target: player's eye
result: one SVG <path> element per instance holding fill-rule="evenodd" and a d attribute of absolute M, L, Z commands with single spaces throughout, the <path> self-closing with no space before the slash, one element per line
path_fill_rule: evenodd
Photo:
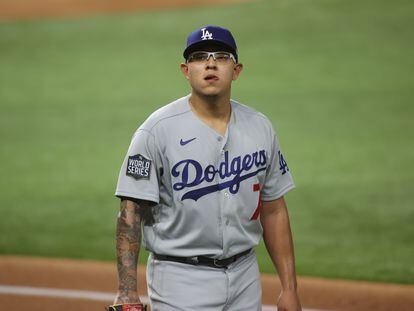
<path fill-rule="evenodd" d="M 230 59 L 230 54 L 225 52 L 219 52 L 215 53 L 215 59 L 218 61 L 226 61 Z"/>
<path fill-rule="evenodd" d="M 191 54 L 188 58 L 188 62 L 198 62 L 207 60 L 207 59 L 209 55 L 207 52 L 198 52 Z"/>

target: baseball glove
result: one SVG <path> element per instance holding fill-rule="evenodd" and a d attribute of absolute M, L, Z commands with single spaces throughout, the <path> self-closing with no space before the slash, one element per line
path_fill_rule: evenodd
<path fill-rule="evenodd" d="M 147 309 L 146 305 L 141 303 L 133 303 L 131 304 L 121 304 L 111 305 L 106 308 L 107 311 L 146 311 Z"/>

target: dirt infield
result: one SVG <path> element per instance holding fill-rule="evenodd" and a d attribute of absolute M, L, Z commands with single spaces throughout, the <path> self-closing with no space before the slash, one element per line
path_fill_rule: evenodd
<path fill-rule="evenodd" d="M 0 260 L 0 285 L 28 286 L 37 288 L 66 289 L 103 292 L 115 294 L 116 289 L 116 263 L 103 262 L 84 260 L 54 259 L 8 256 L 2 256 Z M 390 310 L 406 311 L 411 310 L 414 303 L 414 286 L 407 286 L 391 284 L 378 284 L 363 282 L 355 282 L 304 277 L 298 279 L 299 293 L 304 307 L 323 310 L 381 311 Z M 106 302 L 83 299 L 49 297 L 43 296 L 5 294 L 0 291 L 0 305 L 2 310 L 24 310 L 29 306 L 31 311 L 56 310 L 62 310 L 69 311 L 73 310 L 82 311 L 102 310 Z M 262 275 L 263 303 L 267 305 L 275 305 L 280 286 L 275 276 Z M 139 268 L 139 287 L 140 295 L 146 295 L 146 291 L 144 267 Z"/>
<path fill-rule="evenodd" d="M 222 4 L 242 2 L 247 0 L 159 0 L 144 1 L 138 0 L 0 0 L 0 20 L 33 19 L 49 17 L 68 16 L 95 15 L 104 13 L 123 12 L 128 12 L 144 10 L 162 10 L 180 7 L 192 7 L 206 5 Z"/>

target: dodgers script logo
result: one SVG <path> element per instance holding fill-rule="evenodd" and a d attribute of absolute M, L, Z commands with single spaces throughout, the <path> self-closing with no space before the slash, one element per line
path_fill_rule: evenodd
<path fill-rule="evenodd" d="M 266 153 L 264 149 L 253 153 L 234 157 L 230 162 L 227 150 L 224 155 L 224 161 L 220 163 L 217 168 L 213 165 L 209 165 L 204 168 L 198 161 L 191 159 L 185 159 L 175 164 L 172 168 L 171 173 L 173 177 L 179 178 L 179 180 L 173 184 L 173 189 L 179 191 L 187 188 L 191 188 L 199 185 L 205 182 L 206 186 L 193 190 L 188 191 L 183 195 L 181 200 L 190 199 L 196 201 L 200 198 L 208 194 L 229 188 L 230 193 L 235 194 L 239 191 L 241 182 L 256 175 L 261 171 L 266 170 Z M 215 179 L 217 175 L 220 182 L 211 184 Z M 230 177 L 234 178 L 225 181 L 224 180 Z M 255 170 L 251 171 L 254 166 Z"/>
<path fill-rule="evenodd" d="M 201 38 L 202 40 L 206 40 L 209 39 L 209 40 L 213 39 L 213 34 L 211 33 L 207 30 L 205 29 L 207 28 L 202 28 L 201 31 L 202 29 L 202 34 Z"/>

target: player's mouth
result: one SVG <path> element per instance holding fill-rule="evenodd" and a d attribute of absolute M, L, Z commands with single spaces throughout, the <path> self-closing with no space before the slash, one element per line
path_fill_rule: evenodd
<path fill-rule="evenodd" d="M 219 78 L 217 76 L 213 75 L 207 75 L 204 79 L 205 81 L 210 82 L 214 82 L 219 80 Z"/>

